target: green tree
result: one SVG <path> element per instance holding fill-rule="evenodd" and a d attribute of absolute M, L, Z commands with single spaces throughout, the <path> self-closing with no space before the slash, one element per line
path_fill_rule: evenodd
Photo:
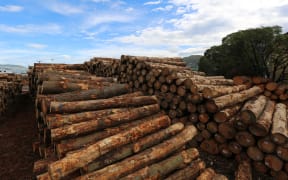
<path fill-rule="evenodd" d="M 205 72 L 210 75 L 224 75 L 227 77 L 232 77 L 236 75 L 257 75 L 271 78 L 275 80 L 284 80 L 286 71 L 288 70 L 287 66 L 288 64 L 287 56 L 288 42 L 288 34 L 281 34 L 281 27 L 277 26 L 271 27 L 264 27 L 239 31 L 228 35 L 222 39 L 222 44 L 218 46 L 213 46 L 205 52 L 199 63 L 199 70 Z"/>

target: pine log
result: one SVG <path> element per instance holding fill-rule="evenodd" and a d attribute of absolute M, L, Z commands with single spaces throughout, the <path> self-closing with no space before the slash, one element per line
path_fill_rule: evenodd
<path fill-rule="evenodd" d="M 255 143 L 255 139 L 249 132 L 245 131 L 240 131 L 239 133 L 238 131 L 235 137 L 236 140 L 241 146 L 246 147 L 253 146 Z"/>
<path fill-rule="evenodd" d="M 229 150 L 233 153 L 236 154 L 240 154 L 242 150 L 242 146 L 238 143 L 234 141 L 230 141 L 228 145 Z"/>
<path fill-rule="evenodd" d="M 90 132 L 102 129 L 124 123 L 134 120 L 149 116 L 156 113 L 160 111 L 160 108 L 158 104 L 153 104 L 155 105 L 150 105 L 137 108 L 132 108 L 124 112 L 122 112 L 106 116 L 106 117 L 94 119 L 89 121 L 74 124 L 61 127 L 54 129 L 51 130 L 51 138 L 54 142 L 68 137 L 77 136 L 81 134 L 86 134 Z"/>
<path fill-rule="evenodd" d="M 252 180 L 252 169 L 250 163 L 246 161 L 241 162 L 238 166 L 238 168 L 235 174 L 235 180 Z"/>
<path fill-rule="evenodd" d="M 211 113 L 214 113 L 226 107 L 233 106 L 237 104 L 245 101 L 250 98 L 255 96 L 263 92 L 264 91 L 260 88 L 256 86 L 255 87 L 242 91 L 238 93 L 234 93 L 223 96 L 218 97 L 206 102 L 205 106 L 206 106 L 207 111 Z"/>
<path fill-rule="evenodd" d="M 45 120 L 49 129 L 57 128 L 62 126 L 69 125 L 73 124 L 90 120 L 95 119 L 113 114 L 129 111 L 129 108 L 120 108 L 116 109 L 108 109 L 96 111 L 83 112 L 79 113 L 69 114 L 47 114 Z"/>
<path fill-rule="evenodd" d="M 49 175 L 47 171 L 46 173 L 41 174 L 36 177 L 37 179 L 38 180 L 52 180 Z"/>
<path fill-rule="evenodd" d="M 48 168 L 48 165 L 51 164 L 51 163 L 56 161 L 56 158 L 49 158 L 45 159 L 41 159 L 37 161 L 34 162 L 33 169 L 33 173 L 36 175 L 43 174 L 41 173 L 47 172 Z"/>
<path fill-rule="evenodd" d="M 273 116 L 271 133 L 272 139 L 276 144 L 283 144 L 287 141 L 288 135 L 288 131 L 287 114 L 286 105 L 285 105 L 281 103 L 277 103 L 275 107 L 275 111 Z"/>
<path fill-rule="evenodd" d="M 258 140 L 257 144 L 259 149 L 265 153 L 274 153 L 276 149 L 276 145 L 273 143 L 269 137 L 269 136 Z"/>
<path fill-rule="evenodd" d="M 69 151 L 79 149 L 88 145 L 96 142 L 100 140 L 116 134 L 119 133 L 119 132 L 138 125 L 143 122 L 147 121 L 150 119 L 158 118 L 164 115 L 166 113 L 162 112 L 160 112 L 156 114 L 148 117 L 139 119 L 140 120 L 133 121 L 129 123 L 121 124 L 119 126 L 105 129 L 99 132 L 97 132 L 84 136 L 82 136 L 75 138 L 64 140 L 63 140 L 58 144 L 56 145 L 56 149 L 58 157 L 60 158 Z"/>
<path fill-rule="evenodd" d="M 215 177 L 216 176 L 216 172 L 212 169 L 211 168 L 207 168 L 200 174 L 201 175 L 197 177 L 196 180 L 212 180 L 214 176 Z"/>
<path fill-rule="evenodd" d="M 264 136 L 268 134 L 272 123 L 272 120 L 275 107 L 275 102 L 270 100 L 269 99 L 264 109 L 262 114 L 260 115 L 255 124 L 250 125 L 249 128 L 250 131 L 253 135 L 258 136 Z"/>
<path fill-rule="evenodd" d="M 278 146 L 276 150 L 276 153 L 278 157 L 279 157 L 286 162 L 288 161 L 288 148 L 284 146 Z"/>
<path fill-rule="evenodd" d="M 278 84 L 275 82 L 268 82 L 265 87 L 268 91 L 274 91 L 278 88 Z"/>
<path fill-rule="evenodd" d="M 245 85 L 240 85 L 236 86 L 230 86 L 219 88 L 216 89 L 216 88 L 207 87 L 203 89 L 202 94 L 203 92 L 203 97 L 207 99 L 209 99 L 221 96 L 228 94 L 239 92 L 247 89 L 247 86 Z"/>
<path fill-rule="evenodd" d="M 119 108 L 133 106 L 140 106 L 159 103 L 156 97 L 157 96 L 140 96 L 136 97 L 132 97 L 130 98 L 124 97 L 117 97 L 106 99 L 90 100 L 84 101 L 64 102 L 51 102 L 50 107 L 49 113 L 75 113 L 79 112 L 88 111 L 98 110 L 110 108 Z"/>
<path fill-rule="evenodd" d="M 220 145 L 219 146 L 219 150 L 221 155 L 227 158 L 232 157 L 233 154 L 232 153 L 229 149 L 228 145 L 225 143 Z"/>
<path fill-rule="evenodd" d="M 127 157 L 132 155 L 133 153 L 137 153 L 146 149 L 152 146 L 160 143 L 164 140 L 169 138 L 182 130 L 183 130 L 184 126 L 182 123 L 176 123 L 163 130 L 160 131 L 144 137 L 138 140 L 137 142 L 129 144 L 117 149 L 114 151 L 108 153 L 91 163 L 83 167 L 82 169 L 85 173 L 94 171 L 102 168 L 115 162 L 123 159 Z"/>
<path fill-rule="evenodd" d="M 255 123 L 256 121 L 260 116 L 265 108 L 266 105 L 268 100 L 265 96 L 261 95 L 259 96 L 254 98 L 246 102 L 241 110 L 240 117 L 243 122 L 248 125 Z"/>
<path fill-rule="evenodd" d="M 241 104 L 238 104 L 232 107 L 229 107 L 222 110 L 221 111 L 216 113 L 215 115 L 214 113 L 214 119 L 217 123 L 221 123 L 226 121 L 231 118 L 240 110 L 241 106 Z"/>
<path fill-rule="evenodd" d="M 217 133 L 218 131 L 218 127 L 216 122 L 212 121 L 211 121 L 207 123 L 206 127 L 209 132 L 213 134 Z"/>
<path fill-rule="evenodd" d="M 166 178 L 164 179 L 169 180 L 182 180 L 191 179 L 195 179 L 204 168 L 205 170 L 205 162 L 200 160 L 196 160 L 191 163 L 192 164 L 183 169 L 177 171 Z"/>
<path fill-rule="evenodd" d="M 207 139 L 203 141 L 200 146 L 202 150 L 203 150 L 209 153 L 210 154 L 219 154 L 219 150 L 218 145 L 215 140 L 211 139 Z"/>
<path fill-rule="evenodd" d="M 253 168 L 254 168 L 256 172 L 258 172 L 262 174 L 266 174 L 268 170 L 268 167 L 261 161 L 253 161 Z"/>
<path fill-rule="evenodd" d="M 223 144 L 226 143 L 226 138 L 224 138 L 221 134 L 217 133 L 214 135 L 214 137 L 215 141 L 219 143 L 219 144 Z"/>
<path fill-rule="evenodd" d="M 148 166 L 128 175 L 128 176 L 121 178 L 122 180 L 143 179 L 161 179 L 165 177 L 165 176 L 173 171 L 178 168 L 185 166 L 199 156 L 199 154 L 198 150 L 194 148 L 189 148 L 191 149 L 183 150 L 182 152 L 172 156 L 160 162 Z"/>
<path fill-rule="evenodd" d="M 165 141 L 164 142 L 144 151 L 143 152 L 126 159 L 120 162 L 106 167 L 102 169 L 80 177 L 77 179 L 92 179 L 97 177 L 99 179 L 112 179 L 116 177 L 120 178 L 136 170 L 144 167 L 158 160 L 167 156 L 173 152 L 181 147 L 189 141 L 197 134 L 197 129 L 193 126 L 186 126 L 186 128 L 181 132 L 170 139 Z"/>
<path fill-rule="evenodd" d="M 233 119 L 231 119 L 230 122 L 226 122 L 222 123 L 219 124 L 218 129 L 219 134 L 223 136 L 226 139 L 232 139 L 234 138 L 236 134 L 236 130 L 233 125 Z"/>
<path fill-rule="evenodd" d="M 260 151 L 258 147 L 254 146 L 249 146 L 251 147 L 248 147 L 247 151 L 247 155 L 250 156 L 248 157 L 255 161 L 262 161 L 264 159 L 264 155 L 262 151 L 261 150 Z"/>
<path fill-rule="evenodd" d="M 269 155 L 269 154 L 265 156 L 265 165 L 269 167 L 271 169 L 275 171 L 280 171 L 282 169 L 283 165 L 283 161 L 276 156 L 274 155 Z"/>
<path fill-rule="evenodd" d="M 251 78 L 253 79 L 252 80 L 254 84 L 262 84 L 267 83 L 268 80 L 266 78 L 259 76 L 255 76 Z"/>
<path fill-rule="evenodd" d="M 236 76 L 234 77 L 233 78 L 233 83 L 236 85 L 244 85 L 242 84 L 249 86 L 251 86 L 252 82 L 252 79 L 246 76 Z"/>

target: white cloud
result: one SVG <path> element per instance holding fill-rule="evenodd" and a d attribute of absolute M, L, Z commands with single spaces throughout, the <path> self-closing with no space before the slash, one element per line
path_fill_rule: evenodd
<path fill-rule="evenodd" d="M 153 11 L 169 11 L 173 9 L 173 6 L 172 5 L 168 5 L 164 7 L 159 7 L 152 10 Z"/>
<path fill-rule="evenodd" d="M 59 14 L 66 15 L 78 14 L 83 12 L 83 10 L 79 7 L 74 6 L 64 3 L 56 2 L 58 3 L 54 2 L 49 5 L 49 8 L 50 10 Z"/>
<path fill-rule="evenodd" d="M 34 43 L 30 43 L 28 44 L 27 45 L 27 46 L 35 49 L 43 49 L 47 47 L 48 46 L 44 44 Z"/>
<path fill-rule="evenodd" d="M 285 11 L 279 11 L 283 7 L 288 7 L 288 1 L 274 0 L 276 1 L 264 0 L 257 0 L 253 1 L 249 0 L 244 0 L 240 1 L 234 0 L 215 0 L 211 1 L 195 0 L 170 0 L 168 3 L 176 8 L 174 13 L 179 15 L 173 17 L 175 18 L 166 19 L 164 23 L 160 25 L 143 29 L 129 35 L 115 38 L 115 41 L 119 41 L 123 43 L 128 43 L 138 45 L 152 46 L 156 48 L 162 47 L 164 46 L 168 48 L 178 46 L 178 54 L 182 55 L 190 53 L 203 53 L 205 49 L 221 43 L 221 39 L 228 34 L 239 30 L 264 26 L 270 26 L 279 25 L 288 30 L 288 13 L 282 13 Z M 185 48 L 181 48 L 181 46 L 189 46 Z"/>
<path fill-rule="evenodd" d="M 129 15 L 118 14 L 114 14 L 110 13 L 111 14 L 96 14 L 86 18 L 86 19 L 83 26 L 85 28 L 83 29 L 94 27 L 101 24 L 105 23 L 118 22 L 123 23 L 132 21 L 134 18 L 133 16 Z"/>
<path fill-rule="evenodd" d="M 127 12 L 131 12 L 134 11 L 134 8 L 130 7 L 124 10 Z"/>
<path fill-rule="evenodd" d="M 24 8 L 20 6 L 14 5 L 7 5 L 3 6 L 0 6 L 0 12 L 19 12 L 23 10 Z"/>
<path fill-rule="evenodd" d="M 8 33 L 28 34 L 34 33 L 41 34 L 57 34 L 61 33 L 61 28 L 59 25 L 55 24 L 47 24 L 41 25 L 27 24 L 23 25 L 9 26 L 4 24 L 0 24 L 0 31 Z"/>
<path fill-rule="evenodd" d="M 144 5 L 156 5 L 161 3 L 161 0 L 157 0 L 159 1 L 153 1 L 145 2 Z"/>

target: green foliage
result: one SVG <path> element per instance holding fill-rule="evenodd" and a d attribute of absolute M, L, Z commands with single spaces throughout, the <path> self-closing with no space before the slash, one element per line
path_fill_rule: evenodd
<path fill-rule="evenodd" d="M 192 56 L 184 57 L 183 59 L 187 64 L 187 65 L 193 69 L 194 70 L 198 70 L 198 65 L 199 61 L 202 56 L 200 55 L 190 55 Z"/>
<path fill-rule="evenodd" d="M 213 46 L 205 52 L 199 63 L 199 70 L 205 72 L 209 75 L 224 75 L 227 77 L 232 77 L 236 75 L 247 75 L 251 76 L 256 75 L 271 78 L 275 80 L 283 80 L 283 74 L 288 68 L 284 67 L 288 65 L 287 61 L 288 35 L 284 34 L 281 34 L 281 27 L 277 26 L 271 27 L 264 27 L 239 31 L 228 35 L 222 39 L 222 44 L 218 46 Z M 281 72 L 277 77 L 277 72 Z M 283 68 L 284 72 L 282 74 Z"/>

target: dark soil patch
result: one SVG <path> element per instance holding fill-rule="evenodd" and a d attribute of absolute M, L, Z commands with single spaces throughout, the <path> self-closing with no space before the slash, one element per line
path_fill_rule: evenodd
<path fill-rule="evenodd" d="M 20 95 L 15 98 L 14 103 L 10 103 L 8 110 L 4 116 L 0 117 L 0 180 L 17 180 L 34 179 L 32 170 L 34 161 L 38 159 L 37 155 L 34 154 L 32 150 L 32 144 L 37 138 L 36 123 L 34 111 L 34 105 L 32 100 L 29 95 Z"/>

